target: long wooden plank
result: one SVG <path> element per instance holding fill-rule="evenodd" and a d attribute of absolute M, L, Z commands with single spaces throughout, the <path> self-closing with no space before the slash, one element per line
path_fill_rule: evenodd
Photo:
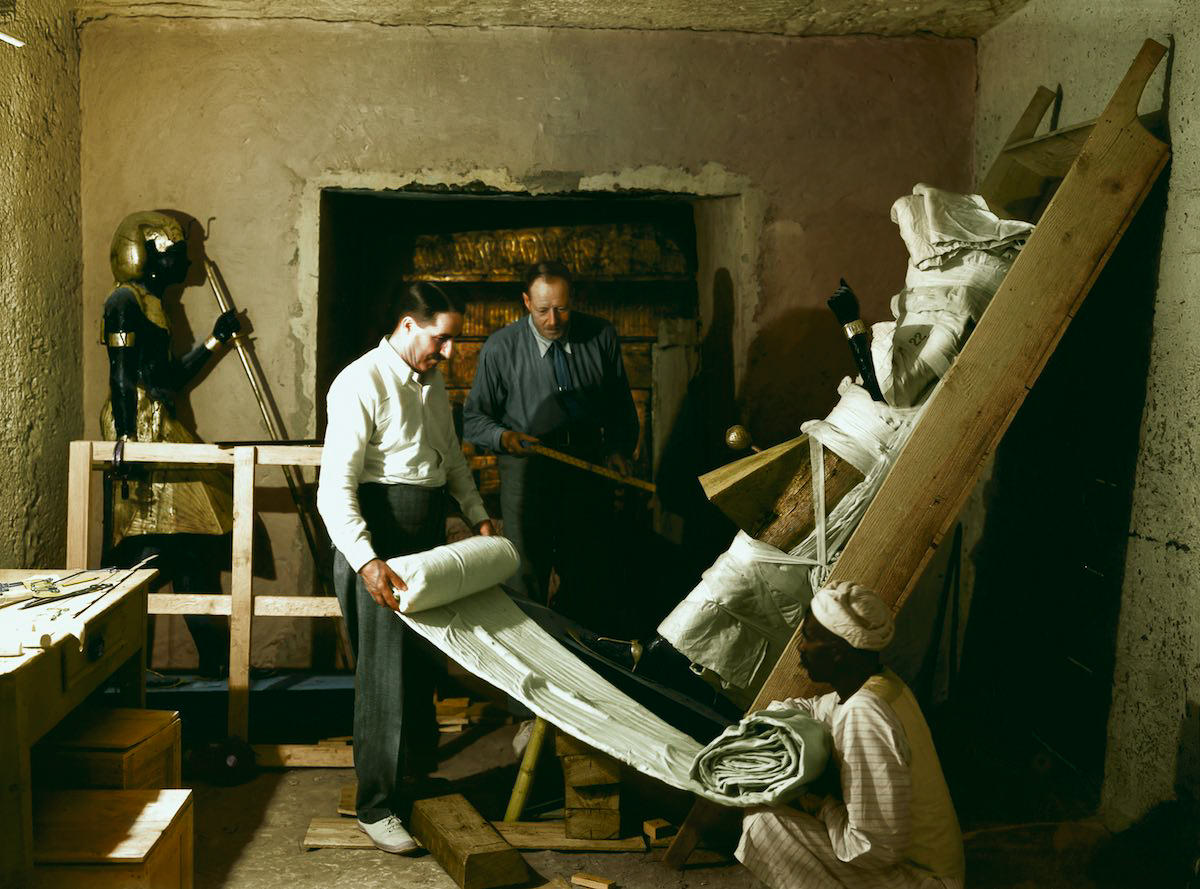
<path fill-rule="evenodd" d="M 450 795 L 416 801 L 412 807 L 411 832 L 431 853 L 461 889 L 488 889 L 525 882 L 528 878 L 528 870 L 519 852 L 503 839 L 493 826 L 487 822 L 461 794 Z"/>
<path fill-rule="evenodd" d="M 592 839 L 567 837 L 563 820 L 537 822 L 492 822 L 493 826 L 508 843 L 517 849 L 530 850 L 616 852 L 643 852 L 646 846 L 644 838 L 639 836 L 622 839 Z"/>
<path fill-rule="evenodd" d="M 206 443 L 183 443 L 127 442 L 124 453 L 125 461 L 133 463 L 148 462 L 229 465 L 234 464 L 237 447 L 222 446 Z M 257 446 L 259 465 L 300 466 L 319 466 L 323 449 L 321 445 L 303 445 L 270 444 Z M 112 461 L 113 441 L 92 441 L 78 443 L 90 449 L 91 462 L 104 465 Z"/>
<path fill-rule="evenodd" d="M 356 821 L 338 817 L 312 817 L 301 844 L 305 850 L 325 848 L 374 849 L 374 844 L 370 839 L 358 826 Z"/>
<path fill-rule="evenodd" d="M 282 768 L 303 768 L 308 767 L 331 768 L 353 768 L 353 749 L 350 745 L 294 744 L 264 745 L 251 745 L 255 755 L 256 764 L 261 767 Z"/>
<path fill-rule="evenodd" d="M 91 489 L 91 448 L 87 442 L 73 441 L 69 447 L 66 558 L 66 568 L 79 569 L 87 567 L 90 537 Z"/>
<path fill-rule="evenodd" d="M 926 412 L 839 559 L 829 581 L 851 580 L 874 589 L 899 610 L 939 543 L 1071 319 L 1167 161 L 1170 148 L 1150 134 L 1136 116 L 1140 95 L 1167 48 L 1147 39 L 1107 107 L 959 357 L 932 393 Z M 775 699 L 812 695 L 819 690 L 800 665 L 795 635 L 760 691 L 751 709 L 760 709 Z M 719 807 L 698 801 L 663 861 L 680 868 L 708 823 L 718 820 Z"/>
<path fill-rule="evenodd" d="M 1055 92 L 1040 85 L 1011 133 L 1000 153 L 980 185 L 979 192 L 985 199 L 992 210 L 1002 217 L 1027 218 L 1023 211 L 1040 202 L 1045 183 L 1044 177 L 1034 173 L 1007 154 L 1008 147 L 1034 136 L 1046 112 L 1054 103 L 1056 96 Z"/>
<path fill-rule="evenodd" d="M 248 738 L 249 707 L 249 683 L 253 604 L 252 545 L 254 505 L 256 448 L 251 446 L 235 448 L 233 514 L 230 640 L 228 685 L 229 691 L 228 734 L 244 739 Z"/>
<path fill-rule="evenodd" d="M 253 602 L 253 616 L 317 618 L 336 618 L 342 615 L 336 598 L 331 596 L 255 596 Z M 209 615 L 230 615 L 232 611 L 232 596 L 223 594 L 151 594 L 148 598 L 148 609 L 150 614 Z"/>

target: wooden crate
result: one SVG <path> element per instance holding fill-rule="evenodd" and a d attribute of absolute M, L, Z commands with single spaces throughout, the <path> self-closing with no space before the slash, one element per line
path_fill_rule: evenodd
<path fill-rule="evenodd" d="M 35 747 L 33 753 L 33 770 L 35 785 L 41 788 L 99 788 L 132 789 L 176 788 L 181 786 L 181 726 L 178 713 L 173 711 L 120 708 L 88 708 L 77 712 L 65 720 Z"/>
<path fill-rule="evenodd" d="M 193 818 L 192 791 L 183 789 L 152 790 L 84 790 L 44 792 L 34 800 L 34 858 L 33 887 L 37 889 L 191 889 L 193 883 Z"/>

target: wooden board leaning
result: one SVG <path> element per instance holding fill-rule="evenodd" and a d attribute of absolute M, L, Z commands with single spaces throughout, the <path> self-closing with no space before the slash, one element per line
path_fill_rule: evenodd
<path fill-rule="evenodd" d="M 1138 102 L 1150 76 L 1167 49 L 1147 39 L 1044 212 L 1037 226 L 954 365 L 935 388 L 925 413 L 837 563 L 830 582 L 849 579 L 872 588 L 899 610 L 935 550 L 1068 324 L 1167 161 L 1170 148 L 1147 131 L 1137 116 Z M 809 695 L 818 691 L 801 668 L 793 639 L 752 704 L 753 711 L 778 698 Z M 664 860 L 672 866 L 681 867 L 717 807 L 697 802 Z"/>

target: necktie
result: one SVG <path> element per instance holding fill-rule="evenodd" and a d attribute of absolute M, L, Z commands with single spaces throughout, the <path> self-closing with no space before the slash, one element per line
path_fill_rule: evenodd
<path fill-rule="evenodd" d="M 576 419 L 582 414 L 570 376 L 566 358 L 566 354 L 560 342 L 552 340 L 549 351 L 551 355 L 558 392 L 571 419 Z"/>

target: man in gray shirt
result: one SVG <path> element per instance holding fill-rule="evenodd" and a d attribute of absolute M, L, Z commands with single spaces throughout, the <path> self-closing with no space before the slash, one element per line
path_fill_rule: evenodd
<path fill-rule="evenodd" d="M 523 301 L 530 314 L 492 334 L 482 348 L 470 394 L 464 408 L 464 438 L 499 454 L 504 534 L 518 547 L 522 560 L 518 575 L 509 583 L 520 593 L 545 604 L 552 568 L 560 578 L 555 608 L 584 622 L 598 604 L 588 590 L 599 578 L 597 537 L 611 522 L 612 486 L 592 474 L 538 455 L 529 456 L 525 443 L 537 441 L 591 462 L 604 463 L 626 474 L 638 439 L 639 424 L 624 368 L 616 331 L 611 322 L 570 309 L 572 286 L 569 270 L 560 261 L 535 264 L 526 275 Z"/>

